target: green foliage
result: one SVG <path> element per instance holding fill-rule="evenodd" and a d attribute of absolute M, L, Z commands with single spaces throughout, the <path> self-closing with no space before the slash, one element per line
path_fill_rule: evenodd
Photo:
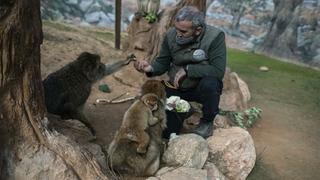
<path fill-rule="evenodd" d="M 230 67 L 232 71 L 237 72 L 242 79 L 248 84 L 252 97 L 253 102 L 257 99 L 263 99 L 269 101 L 274 101 L 289 105 L 302 106 L 306 109 L 309 109 L 311 113 L 320 106 L 320 98 L 319 94 L 320 90 L 320 71 L 314 70 L 310 68 L 304 67 L 289 63 L 280 61 L 266 56 L 232 49 L 228 49 L 227 54 L 228 59 L 227 62 L 228 67 Z M 267 66 L 270 70 L 267 72 L 261 72 L 259 69 L 260 66 Z"/>
<path fill-rule="evenodd" d="M 99 85 L 98 89 L 103 92 L 107 93 L 111 93 L 111 91 L 108 85 L 106 84 L 101 84 L 103 85 Z"/>
<path fill-rule="evenodd" d="M 72 27 L 73 26 L 69 26 L 68 24 L 56 22 L 54 21 L 43 20 L 42 22 L 44 26 L 45 25 L 51 27 L 52 27 L 61 31 L 72 32 L 77 31 L 77 29 Z"/>
<path fill-rule="evenodd" d="M 147 13 L 145 17 L 144 17 L 147 22 L 149 23 L 153 23 L 157 21 L 157 17 L 156 13 L 152 12 L 148 12 L 150 13 Z"/>
<path fill-rule="evenodd" d="M 90 30 L 86 32 L 90 33 L 89 34 L 97 38 L 98 39 L 100 39 L 106 41 L 114 41 L 114 33 L 112 32 L 106 31 Z"/>
<path fill-rule="evenodd" d="M 224 111 L 222 110 L 218 113 L 221 115 L 228 116 L 231 121 L 236 125 L 244 129 L 246 129 L 253 126 L 253 125 L 257 120 L 261 118 L 262 109 L 256 107 L 252 107 L 242 112 L 234 111 Z"/>

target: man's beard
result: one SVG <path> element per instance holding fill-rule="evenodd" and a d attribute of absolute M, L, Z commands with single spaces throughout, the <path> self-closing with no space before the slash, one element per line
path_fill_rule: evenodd
<path fill-rule="evenodd" d="M 192 35 L 193 36 L 188 37 L 176 36 L 176 43 L 179 45 L 186 45 L 194 42 L 196 38 L 196 37 Z"/>

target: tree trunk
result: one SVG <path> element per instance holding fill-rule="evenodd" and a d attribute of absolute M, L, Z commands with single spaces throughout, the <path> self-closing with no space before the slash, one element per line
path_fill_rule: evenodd
<path fill-rule="evenodd" d="M 243 16 L 246 9 L 244 6 L 240 5 L 239 9 L 236 10 L 236 12 L 232 13 L 233 17 L 231 26 L 230 27 L 231 31 L 236 33 L 240 33 L 240 21 L 242 17 Z"/>
<path fill-rule="evenodd" d="M 86 179 L 95 178 L 107 179 L 94 159 L 76 143 L 56 132 L 52 133 L 47 128 L 46 110 L 44 104 L 44 99 L 40 68 L 40 45 L 42 42 L 42 35 L 40 11 L 40 0 L 34 0 L 22 1 L 14 0 L 1 0 L 0 7 L 0 145 L 0 179 L 41 179 L 41 175 L 51 174 L 55 177 L 46 177 L 50 179 L 65 179 L 69 178 L 76 179 Z M 31 169 L 36 169 L 39 174 L 30 175 L 33 173 Z"/>
<path fill-rule="evenodd" d="M 299 9 L 296 9 L 297 6 L 301 4 L 304 0 L 274 0 L 275 8 L 273 18 L 272 18 L 270 27 L 263 43 L 258 47 L 258 51 L 266 54 L 283 57 L 290 58 L 294 56 L 294 49 L 296 48 L 297 36 L 297 32 L 299 13 Z"/>

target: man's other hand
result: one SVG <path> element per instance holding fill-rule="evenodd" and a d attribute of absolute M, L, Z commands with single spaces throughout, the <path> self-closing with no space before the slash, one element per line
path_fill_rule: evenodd
<path fill-rule="evenodd" d="M 140 72 L 152 72 L 152 66 L 145 60 L 137 60 L 139 61 L 135 61 L 134 64 L 135 69 Z"/>
<path fill-rule="evenodd" d="M 183 79 L 186 75 L 186 71 L 182 68 L 180 69 L 178 69 L 180 70 L 176 73 L 174 81 L 174 85 L 177 89 L 179 86 L 179 81 Z"/>

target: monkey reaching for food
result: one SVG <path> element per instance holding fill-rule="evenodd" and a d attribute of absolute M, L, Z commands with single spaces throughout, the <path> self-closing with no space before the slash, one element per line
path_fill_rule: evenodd
<path fill-rule="evenodd" d="M 47 109 L 47 111 L 53 114 L 60 115 L 64 119 L 78 119 L 88 127 L 94 135 L 95 131 L 83 113 L 82 110 L 85 103 L 90 94 L 92 85 L 98 80 L 120 69 L 124 66 L 135 60 L 135 56 L 133 55 L 128 56 L 126 60 L 116 62 L 107 66 L 100 61 L 100 56 L 96 54 L 92 54 L 87 52 L 83 52 L 76 60 L 68 64 L 57 71 L 50 74 L 48 76 L 43 82 L 45 98 L 45 102 Z"/>
<path fill-rule="evenodd" d="M 121 127 L 116 135 L 115 139 L 119 140 L 124 139 L 128 139 L 138 143 L 137 150 L 138 153 L 145 153 L 147 148 L 149 144 L 150 138 L 148 134 L 145 130 L 150 127 L 158 123 L 158 118 L 153 116 L 153 111 L 157 111 L 159 101 L 158 96 L 152 93 L 149 93 L 144 95 L 138 100 L 134 102 L 126 112 L 123 119 Z"/>

